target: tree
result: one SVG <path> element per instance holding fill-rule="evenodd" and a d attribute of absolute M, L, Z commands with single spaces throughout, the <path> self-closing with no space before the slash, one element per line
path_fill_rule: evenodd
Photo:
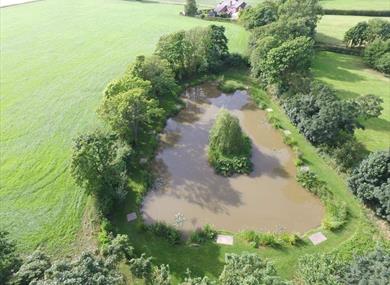
<path fill-rule="evenodd" d="M 240 13 L 239 18 L 240 23 L 247 29 L 250 30 L 256 27 L 263 26 L 268 24 L 277 20 L 278 14 L 277 3 L 273 1 L 265 1 L 261 3 L 254 7 L 249 7 L 245 9 Z"/>
<path fill-rule="evenodd" d="M 343 269 L 343 265 L 335 256 L 328 254 L 309 254 L 305 255 L 299 259 L 298 266 L 296 273 L 297 279 L 300 281 L 299 284 L 311 284 L 334 285 L 341 285 L 340 279 L 338 277 Z"/>
<path fill-rule="evenodd" d="M 371 154 L 364 160 L 361 163 L 358 168 L 355 169 L 350 177 L 349 176 L 348 183 L 349 189 L 360 199 L 375 210 L 377 215 L 382 217 L 390 222 L 390 151 L 380 151 Z"/>
<path fill-rule="evenodd" d="M 386 40 L 386 41 L 379 39 L 375 39 L 375 40 L 368 44 L 365 49 L 364 52 L 364 57 L 365 61 L 371 66 L 375 68 L 377 60 L 383 55 L 387 53 L 390 53 L 390 39 Z"/>
<path fill-rule="evenodd" d="M 129 264 L 130 270 L 134 276 L 138 278 L 142 278 L 148 281 L 150 281 L 152 273 L 152 261 L 151 263 L 152 258 L 150 257 L 145 257 L 147 256 L 143 253 L 139 258 L 134 258 L 129 261 Z"/>
<path fill-rule="evenodd" d="M 103 284 L 108 285 L 116 285 L 123 284 L 123 276 L 113 268 L 106 265 L 104 261 L 94 256 L 93 254 L 84 252 L 76 261 L 65 261 L 65 260 L 54 263 L 52 267 L 45 272 L 45 276 L 43 284 L 53 285 L 58 284 L 87 285 L 99 285 Z"/>
<path fill-rule="evenodd" d="M 154 99 L 147 97 L 147 90 L 140 88 L 134 88 L 126 92 L 118 94 L 114 96 L 104 98 L 102 103 L 98 110 L 98 113 L 102 119 L 110 125 L 113 131 L 130 144 L 134 146 L 138 145 L 142 135 L 147 134 L 160 122 L 163 115 L 163 110 L 158 107 L 158 102 Z"/>
<path fill-rule="evenodd" d="M 159 57 L 154 55 L 149 57 L 139 56 L 136 58 L 136 62 L 130 66 L 127 72 L 128 77 L 133 78 L 139 78 L 146 81 L 151 83 L 151 91 L 154 96 L 160 99 L 160 97 L 165 96 L 174 96 L 178 93 L 179 87 L 175 80 L 175 76 L 170 66 L 168 61 Z M 148 90 L 146 84 L 140 85 L 131 87 L 134 88 L 141 87 L 146 90 Z M 123 91 L 124 92 L 128 91 L 132 88 Z"/>
<path fill-rule="evenodd" d="M 294 73 L 304 74 L 308 69 L 310 67 L 313 56 L 313 40 L 307 37 L 297 37 L 297 38 L 283 43 L 279 46 L 270 50 L 262 64 L 262 72 L 265 79 L 268 84 L 279 83 L 286 84 Z"/>
<path fill-rule="evenodd" d="M 197 5 L 195 0 L 186 0 L 186 3 L 184 7 L 184 11 L 186 16 L 195 16 L 197 13 Z"/>
<path fill-rule="evenodd" d="M 256 254 L 248 253 L 244 253 L 240 255 L 234 254 L 226 254 L 225 259 L 225 265 L 219 279 L 221 285 L 229 285 L 244 284 L 248 285 L 269 284 L 277 285 L 288 284 L 288 283 L 282 280 L 276 275 L 276 271 L 273 265 L 266 261 L 264 261 Z"/>
<path fill-rule="evenodd" d="M 215 282 L 210 280 L 207 276 L 203 277 L 192 277 L 191 272 L 189 269 L 187 269 L 186 274 L 186 276 L 183 283 L 179 284 L 182 285 L 216 285 L 217 283 Z"/>
<path fill-rule="evenodd" d="M 105 134 L 99 131 L 88 134 L 79 136 L 74 142 L 70 168 L 71 174 L 77 185 L 84 188 L 89 194 L 93 194 L 97 199 L 98 207 L 103 213 L 108 213 L 111 208 L 114 199 L 122 197 L 125 190 L 124 180 L 121 174 L 127 169 L 123 160 L 130 155 L 130 148 L 126 145 L 122 145 L 116 141 L 114 137 Z"/>
<path fill-rule="evenodd" d="M 8 281 L 11 276 L 19 267 L 21 262 L 19 257 L 16 253 L 16 243 L 9 238 L 9 233 L 6 231 L 0 230 L 0 280 L 4 280 L 4 283 Z"/>
<path fill-rule="evenodd" d="M 368 40 L 369 36 L 369 26 L 367 22 L 359 22 L 358 24 L 351 28 L 345 33 L 344 38 L 344 43 L 349 47 L 360 47 L 364 45 Z"/>
<path fill-rule="evenodd" d="M 131 75 L 126 75 L 120 79 L 111 81 L 107 86 L 104 91 L 104 97 L 108 98 L 118 94 L 123 93 L 135 88 L 142 88 L 148 95 L 152 89 L 151 82 L 149 81 L 144 80 L 139 77 L 135 77 Z"/>
<path fill-rule="evenodd" d="M 163 263 L 162 265 L 154 267 L 152 274 L 152 284 L 155 285 L 171 285 L 170 272 L 169 265 L 164 265 Z"/>
<path fill-rule="evenodd" d="M 379 247 L 372 252 L 368 252 L 367 254 L 355 257 L 351 264 L 347 267 L 342 280 L 344 284 L 357 284 L 361 285 L 366 284 L 388 284 L 389 279 L 390 275 L 390 255 L 389 251 Z"/>
<path fill-rule="evenodd" d="M 51 267 L 51 262 L 48 256 L 46 256 L 42 251 L 36 250 L 31 255 L 26 258 L 16 274 L 15 275 L 15 284 L 22 285 L 27 285 L 32 284 L 39 281 L 39 280 L 43 279 L 45 271 Z"/>
<path fill-rule="evenodd" d="M 386 52 L 386 53 L 379 57 L 379 58 L 376 62 L 376 63 L 375 67 L 380 71 L 386 74 L 390 74 L 390 52 Z"/>
<path fill-rule="evenodd" d="M 385 20 L 383 19 L 379 19 L 373 18 L 368 21 L 369 30 L 368 37 L 368 41 L 371 42 L 374 40 L 380 38 L 378 39 L 386 40 L 390 39 L 390 21 Z"/>
<path fill-rule="evenodd" d="M 358 105 L 359 109 L 360 116 L 364 118 L 365 119 L 372 118 L 376 118 L 380 116 L 383 110 L 382 103 L 383 105 L 383 99 L 377 96 L 370 94 L 362 96 L 361 96 L 355 99 L 355 103 Z"/>
<path fill-rule="evenodd" d="M 129 240 L 127 235 L 123 235 L 119 234 L 107 244 L 102 246 L 101 251 L 102 256 L 105 258 L 105 263 L 109 265 L 110 266 L 114 266 L 123 260 L 128 260 L 132 258 L 134 254 L 134 250 L 132 246 L 130 246 Z"/>

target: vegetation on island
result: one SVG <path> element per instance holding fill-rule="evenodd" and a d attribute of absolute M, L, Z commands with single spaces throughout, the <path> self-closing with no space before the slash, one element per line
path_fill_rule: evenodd
<path fill-rule="evenodd" d="M 251 154 L 251 143 L 249 138 L 243 132 L 240 126 L 238 118 L 235 117 L 223 108 L 218 114 L 214 124 L 210 131 L 209 137 L 208 156 L 209 161 L 217 173 L 226 176 L 230 176 L 234 174 L 248 174 L 252 171 Z"/>

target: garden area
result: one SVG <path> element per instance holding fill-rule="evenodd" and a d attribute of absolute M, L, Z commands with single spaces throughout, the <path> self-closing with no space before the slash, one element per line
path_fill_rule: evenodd
<path fill-rule="evenodd" d="M 174 3 L 119 1 L 76 1 L 44 0 L 0 9 L 1 67 L 1 171 L 0 214 L 0 283 L 13 284 L 209 285 L 260 284 L 356 284 L 360 282 L 386 284 L 390 271 L 390 152 L 389 82 L 390 62 L 390 23 L 385 16 L 374 20 L 367 16 L 321 15 L 323 9 L 368 10 L 377 11 L 388 10 L 384 1 L 337 1 L 259 1 L 241 12 L 238 22 L 213 22 L 181 14 L 183 7 Z M 337 52 L 318 47 L 320 42 L 341 47 Z"/>

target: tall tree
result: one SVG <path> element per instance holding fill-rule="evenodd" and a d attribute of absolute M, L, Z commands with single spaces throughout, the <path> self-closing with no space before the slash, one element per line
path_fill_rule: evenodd
<path fill-rule="evenodd" d="M 196 0 L 186 0 L 186 3 L 184 7 L 184 11 L 186 16 L 195 16 L 197 13 L 197 7 Z"/>

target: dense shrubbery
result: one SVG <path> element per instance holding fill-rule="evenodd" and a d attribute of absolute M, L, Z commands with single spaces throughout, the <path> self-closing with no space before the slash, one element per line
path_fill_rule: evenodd
<path fill-rule="evenodd" d="M 390 155 L 389 151 L 383 151 L 370 154 L 365 160 L 361 162 L 360 166 L 354 170 L 348 181 L 349 187 L 352 192 L 367 205 L 375 210 L 377 215 L 382 217 L 390 222 Z"/>
<path fill-rule="evenodd" d="M 203 228 L 199 229 L 198 229 L 191 234 L 189 238 L 189 242 L 192 243 L 200 244 L 204 243 L 208 241 L 212 241 L 216 239 L 217 235 L 217 231 L 213 229 L 210 225 L 205 225 Z"/>
<path fill-rule="evenodd" d="M 252 164 L 250 160 L 251 156 L 251 143 L 248 137 L 242 132 L 238 119 L 229 114 L 229 112 L 225 110 L 221 110 L 218 115 L 214 125 L 210 131 L 209 140 L 208 158 L 210 163 L 215 169 L 217 173 L 225 176 L 229 176 L 235 173 L 250 173 L 252 169 Z"/>
<path fill-rule="evenodd" d="M 9 233 L 0 229 L 0 280 L 4 280 L 5 283 L 10 277 L 18 268 L 20 264 L 20 260 L 16 252 L 16 243 L 9 238 Z"/>
<path fill-rule="evenodd" d="M 241 20 L 247 28 L 252 29 L 252 33 L 250 41 L 250 59 L 252 76 L 259 80 L 266 85 L 275 84 L 286 90 L 291 83 L 298 77 L 306 76 L 312 60 L 315 29 L 321 9 L 317 1 L 307 1 L 287 0 L 289 1 L 266 2 L 254 8 L 252 8 L 242 14 Z"/>
<path fill-rule="evenodd" d="M 302 240 L 298 235 L 291 233 L 275 233 L 259 232 L 247 230 L 240 233 L 240 236 L 245 240 L 251 244 L 254 248 L 258 248 L 260 246 L 278 247 L 285 246 L 291 246 L 296 245 Z"/>
<path fill-rule="evenodd" d="M 354 259 L 348 262 L 343 262 L 338 259 L 337 256 L 330 254 L 324 254 L 304 255 L 299 261 L 296 276 L 299 284 L 345 285 L 354 284 L 387 284 L 390 276 L 390 254 L 388 249 L 379 247 L 378 248 L 363 255 L 354 256 Z"/>
<path fill-rule="evenodd" d="M 145 225 L 147 230 L 151 232 L 157 236 L 161 237 L 167 240 L 170 244 L 175 245 L 180 243 L 181 241 L 181 235 L 179 231 L 175 228 L 163 222 L 157 222 L 149 225 Z"/>
<path fill-rule="evenodd" d="M 227 39 L 224 33 L 226 29 L 222 26 L 218 26 L 212 25 L 206 28 L 196 28 L 186 31 L 181 31 L 161 37 L 157 45 L 155 54 L 168 61 L 177 78 L 180 79 L 187 78 L 200 73 L 211 72 L 217 71 L 223 64 L 224 59 L 228 56 L 229 52 L 228 53 Z"/>
<path fill-rule="evenodd" d="M 289 282 L 286 282 L 276 275 L 276 270 L 272 264 L 268 262 L 263 260 L 256 254 L 244 253 L 240 255 L 234 254 L 226 254 L 225 259 L 225 265 L 223 270 L 219 278 L 220 285 L 231 285 L 244 284 L 248 285 L 265 284 L 271 284 L 278 285 L 289 284 Z"/>
<path fill-rule="evenodd" d="M 390 22 L 382 19 L 372 19 L 367 22 L 360 22 L 345 33 L 344 40 L 345 44 L 350 47 L 365 47 L 364 54 L 364 58 L 367 64 L 383 73 L 390 74 Z"/>

